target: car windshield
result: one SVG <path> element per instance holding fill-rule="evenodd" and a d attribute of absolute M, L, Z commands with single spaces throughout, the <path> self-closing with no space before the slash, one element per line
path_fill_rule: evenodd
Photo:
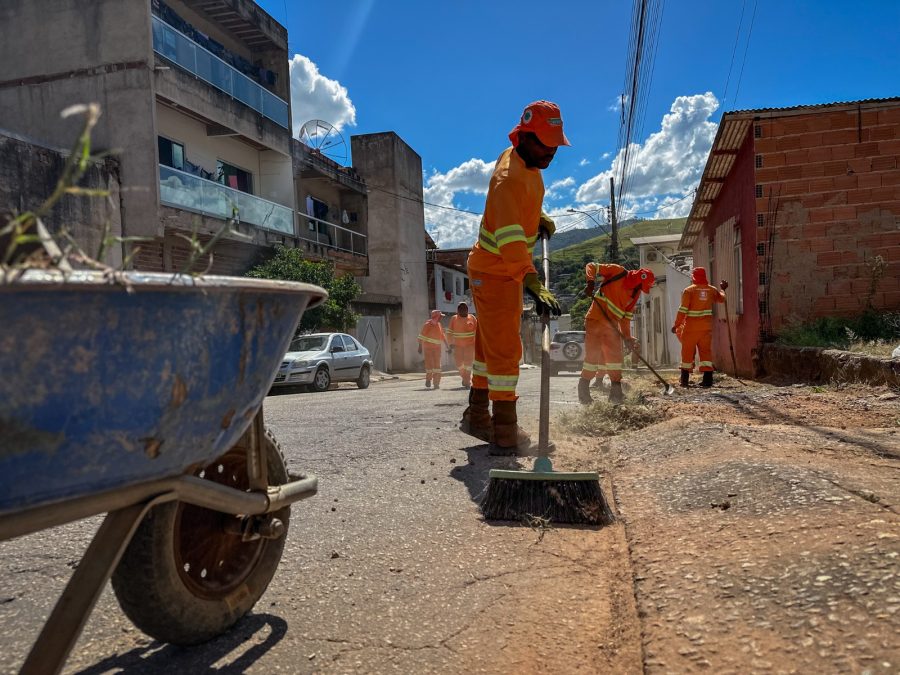
<path fill-rule="evenodd" d="M 316 336 L 304 336 L 295 338 L 290 344 L 289 351 L 296 352 L 323 351 L 326 347 L 328 335 L 318 335 Z"/>
<path fill-rule="evenodd" d="M 553 339 L 553 342 L 576 342 L 583 343 L 586 335 L 582 332 L 574 331 L 576 332 L 561 332 L 556 334 Z"/>

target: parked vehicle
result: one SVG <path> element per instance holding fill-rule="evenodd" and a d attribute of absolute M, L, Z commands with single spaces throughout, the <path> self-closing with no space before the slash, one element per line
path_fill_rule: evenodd
<path fill-rule="evenodd" d="M 301 385 L 309 386 L 316 391 L 326 391 L 333 382 L 354 381 L 361 390 L 369 386 L 371 374 L 374 367 L 369 351 L 352 336 L 341 333 L 319 333 L 295 337 L 291 343 L 272 386 Z"/>
<path fill-rule="evenodd" d="M 585 335 L 585 331 L 560 331 L 553 336 L 550 348 L 551 375 L 558 375 L 560 371 L 581 371 L 583 362 Z"/>

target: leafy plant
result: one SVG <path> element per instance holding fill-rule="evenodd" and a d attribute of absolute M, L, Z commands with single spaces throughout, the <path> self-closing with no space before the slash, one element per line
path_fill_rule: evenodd
<path fill-rule="evenodd" d="M 332 262 L 321 262 L 306 260 L 299 249 L 278 245 L 270 259 L 250 270 L 246 276 L 257 278 L 276 279 L 309 283 L 323 287 L 329 294 L 327 301 L 317 308 L 305 311 L 299 327 L 300 331 L 312 331 L 325 330 L 346 331 L 356 324 L 359 316 L 352 311 L 351 303 L 363 291 L 352 275 L 336 275 Z"/>

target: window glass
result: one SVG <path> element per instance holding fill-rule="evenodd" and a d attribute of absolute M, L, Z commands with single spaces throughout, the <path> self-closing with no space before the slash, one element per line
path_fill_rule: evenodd
<path fill-rule="evenodd" d="M 305 351 L 322 351 L 326 347 L 327 336 L 318 335 L 316 336 L 302 336 L 294 338 L 289 347 L 289 351 L 296 351 L 300 352 Z"/>
<path fill-rule="evenodd" d="M 218 159 L 217 164 L 217 181 L 233 189 L 252 194 L 252 174 L 246 171 L 222 161 Z"/>
<path fill-rule="evenodd" d="M 332 340 L 331 347 L 332 351 L 337 351 L 339 352 L 344 351 L 344 347 L 342 339 L 340 335 L 335 335 Z"/>
<path fill-rule="evenodd" d="M 351 336 L 343 335 L 343 341 L 346 351 L 356 351 L 357 347 L 353 340 Z"/>
<path fill-rule="evenodd" d="M 162 137 L 158 137 L 159 163 L 179 170 L 184 170 L 184 146 L 181 144 Z"/>

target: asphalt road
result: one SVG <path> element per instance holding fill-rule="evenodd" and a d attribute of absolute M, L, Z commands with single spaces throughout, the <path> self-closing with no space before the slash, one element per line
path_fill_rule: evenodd
<path fill-rule="evenodd" d="M 157 643 L 137 631 L 119 610 L 111 590 L 106 589 L 67 665 L 66 672 L 95 673 L 222 672 L 452 672 L 572 671 L 641 672 L 640 640 L 624 533 L 619 524 L 600 530 L 573 528 L 544 531 L 482 521 L 476 504 L 492 466 L 512 466 L 516 460 L 488 458 L 485 447 L 456 430 L 467 396 L 456 377 L 447 377 L 441 391 L 425 390 L 423 380 L 388 380 L 362 390 L 343 388 L 323 393 L 287 393 L 266 398 L 266 421 L 280 441 L 290 470 L 316 473 L 320 480 L 320 494 L 295 506 L 282 563 L 269 589 L 253 611 L 228 634 L 202 646 L 186 649 Z M 96 518 L 0 544 L 0 672 L 15 672 L 99 523 Z M 539 370 L 526 370 L 520 384 L 522 425 L 536 433 Z M 552 399 L 555 412 L 577 405 L 574 376 L 553 379 Z"/>

